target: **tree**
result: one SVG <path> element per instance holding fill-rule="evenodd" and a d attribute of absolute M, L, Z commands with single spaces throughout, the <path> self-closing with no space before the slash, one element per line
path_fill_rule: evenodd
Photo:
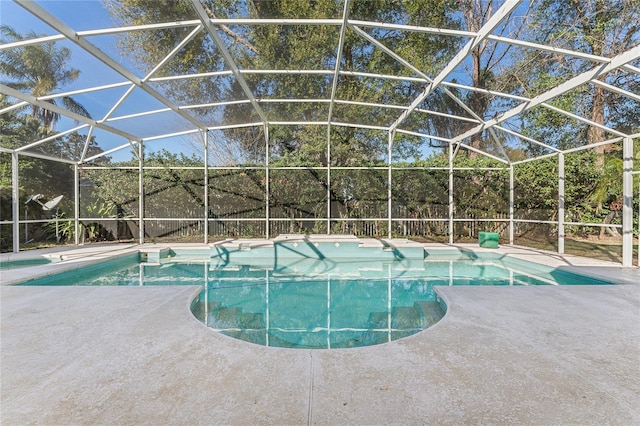
<path fill-rule="evenodd" d="M 87 143 L 86 154 L 90 156 L 102 152 L 93 136 L 88 142 L 86 136 L 73 132 L 55 139 L 30 148 L 19 157 L 19 183 L 22 196 L 43 192 L 46 198 L 60 194 L 66 196 L 59 206 L 62 211 L 69 206 L 74 195 L 73 184 L 73 169 L 69 164 L 29 157 L 29 152 L 35 152 L 56 158 L 80 159 Z M 69 66 L 71 55 L 70 49 L 56 46 L 55 42 L 45 42 L 6 49 L 0 52 L 0 70 L 9 80 L 2 83 L 19 90 L 25 91 L 36 97 L 40 97 L 53 94 L 63 86 L 72 82 L 78 78 L 80 71 Z M 0 115 L 0 147 L 11 149 L 16 149 L 55 134 L 53 129 L 60 117 L 58 113 L 38 105 L 31 105 L 30 115 L 22 112 L 25 110 L 12 110 Z M 3 44 L 43 37 L 33 32 L 21 35 L 9 26 L 3 25 L 0 29 Z M 0 190 L 3 199 L 10 198 L 11 183 L 11 161 L 1 161 L 0 166 L 1 175 Z M 84 107 L 69 96 L 64 96 L 58 99 L 49 99 L 45 101 L 55 106 L 59 102 L 70 111 L 88 117 L 89 113 Z M 10 105 L 3 97 L 0 101 L 2 108 Z M 39 209 L 31 209 L 30 214 L 43 214 Z M 12 217 L 10 213 L 4 212 L 4 208 L 12 204 L 3 202 L 3 212 Z"/>
<path fill-rule="evenodd" d="M 504 61 L 514 49 L 512 45 L 502 45 L 485 39 L 471 51 L 471 67 L 467 69 L 472 86 L 479 89 L 502 89 L 502 71 L 504 67 Z M 499 6 L 499 0 L 458 0 L 459 11 L 462 17 L 460 26 L 468 31 L 477 32 L 487 23 Z M 516 38 L 523 32 L 529 10 L 516 9 L 507 16 L 502 24 L 494 31 L 494 35 Z M 472 90 L 465 98 L 465 102 L 476 115 L 485 120 L 489 118 L 492 100 L 490 96 L 484 93 Z M 470 146 L 477 148 L 482 148 L 483 142 L 483 136 L 481 132 L 471 136 Z M 465 124 L 460 127 L 473 127 L 474 124 Z M 470 156 L 478 155 L 472 151 L 469 151 Z"/>
<path fill-rule="evenodd" d="M 0 146 L 9 149 L 13 149 L 22 145 L 24 140 L 33 140 L 41 138 L 43 134 L 42 129 L 38 121 L 32 117 L 19 115 L 14 110 L 0 115 Z M 2 161 L 0 161 L 0 193 L 2 214 L 1 215 L 3 219 L 11 220 L 12 216 L 11 210 L 12 186 L 12 162 L 9 154 L 3 153 Z M 33 160 L 27 158 L 21 165 L 20 171 L 25 175 L 34 168 Z M 0 108 L 8 107 L 8 102 L 0 97 Z M 33 185 L 34 189 L 44 178 L 34 176 L 36 182 Z M 26 182 L 24 178 L 19 182 L 23 188 Z"/>
<path fill-rule="evenodd" d="M 246 33 L 259 54 L 255 54 L 241 45 L 232 45 L 234 56 L 243 69 L 308 70 L 334 71 L 339 35 L 338 27 L 321 25 L 317 26 L 268 25 L 251 27 Z M 399 115 L 399 111 L 388 108 L 354 104 L 333 104 L 331 118 L 327 104 L 295 103 L 260 104 L 273 121 L 333 121 L 369 124 L 391 124 Z M 409 1 L 401 2 L 379 0 L 366 2 L 352 2 L 350 17 L 369 21 L 388 22 L 422 26 L 456 25 L 443 10 L 450 10 L 450 2 L 430 1 Z M 370 29 L 365 32 L 385 46 L 398 54 L 424 73 L 433 74 L 457 45 L 449 38 L 438 38 L 410 32 Z M 378 78 L 352 75 L 340 75 L 336 100 L 386 105 L 407 105 L 422 91 L 421 85 Z M 380 163 L 386 155 L 387 133 L 332 125 L 331 134 L 331 160 L 333 165 L 366 164 Z M 268 79 L 259 74 L 249 74 L 244 76 L 258 98 L 265 99 L 330 99 L 333 76 L 270 75 Z M 356 32 L 346 29 L 339 68 L 344 71 L 409 76 L 415 76 L 413 72 Z M 275 157 L 296 154 L 303 161 L 319 165 L 327 165 L 327 137 L 325 132 L 312 127 L 279 126 L 269 131 Z M 342 15 L 341 5 L 332 1 L 307 2 L 298 0 L 289 2 L 255 2 L 251 17 L 260 18 L 276 16 L 288 16 L 296 18 L 320 18 Z M 235 122 L 237 117 L 253 117 L 260 121 L 251 105 L 229 106 L 224 113 L 227 122 Z M 264 144 L 260 142 L 256 145 L 246 145 L 246 149 L 264 152 Z M 405 136 L 398 144 L 418 144 L 417 139 Z M 249 128 L 245 133 L 260 132 Z"/>
<path fill-rule="evenodd" d="M 334 71 L 340 27 L 329 25 L 260 25 L 227 27 L 220 24 L 219 32 L 240 69 L 311 70 Z M 342 15 L 342 5 L 332 0 L 250 1 L 244 2 L 207 0 L 202 3 L 210 18 L 242 17 L 265 18 L 286 16 L 293 18 L 325 18 Z M 451 1 L 404 1 L 376 0 L 352 3 L 350 14 L 358 19 L 428 26 L 456 26 L 452 17 L 455 3 Z M 399 114 L 397 110 L 355 105 L 334 105 L 332 118 L 328 117 L 329 109 L 326 103 L 272 103 L 261 102 L 260 106 L 271 121 L 325 121 L 329 120 L 370 123 L 393 122 Z M 243 78 L 257 99 L 330 99 L 333 75 L 279 75 L 243 74 Z M 407 32 L 372 29 L 369 34 L 410 61 L 416 67 L 426 73 L 432 73 L 442 65 L 457 44 L 449 38 L 433 37 Z M 335 97 L 342 100 L 373 103 L 406 105 L 420 93 L 421 87 L 396 81 L 342 75 L 340 79 L 340 90 Z M 166 82 L 163 87 L 173 101 L 181 105 L 247 99 L 236 78 L 219 76 L 214 78 L 191 78 Z M 268 130 L 273 157 L 297 155 L 303 161 L 326 166 L 326 131 L 308 127 L 274 126 Z M 348 28 L 341 56 L 341 70 L 397 75 L 413 75 L 412 71 Z M 124 36 L 119 47 L 134 56 L 145 71 L 153 69 L 167 53 L 189 34 L 191 28 L 133 32 Z M 228 69 L 210 36 L 202 33 L 184 47 L 173 60 L 157 71 L 158 75 L 184 75 Z M 331 137 L 336 142 L 331 156 L 335 165 L 345 164 L 344 157 L 360 151 L 362 163 L 378 162 L 388 140 L 385 134 L 333 126 Z M 113 0 L 108 3 L 111 14 L 126 25 L 175 20 L 185 15 L 184 5 L 176 2 L 150 2 L 143 0 Z M 228 145 L 245 151 L 239 157 L 262 163 L 266 155 L 263 130 L 260 126 L 224 132 L 226 137 L 234 140 Z M 195 110 L 203 121 L 234 123 L 238 121 L 263 121 L 252 104 L 244 103 L 220 109 L 202 108 Z M 398 143 L 416 143 L 415 138 L 407 137 Z"/>
<path fill-rule="evenodd" d="M 69 190 L 68 186 L 73 180 L 73 169 L 66 163 L 36 159 L 28 156 L 29 151 L 34 151 L 54 157 L 79 160 L 85 145 L 86 137 L 76 132 L 72 132 L 55 140 L 44 143 L 25 152 L 20 157 L 20 189 L 28 194 L 42 192 L 42 188 L 46 188 L 53 193 L 72 196 L 74 192 Z M 25 141 L 35 141 L 51 135 L 51 131 L 43 127 L 38 119 L 12 110 L 0 116 L 0 146 L 7 149 L 16 149 L 25 145 Z M 1 174 L 0 187 L 3 191 L 11 191 L 11 161 L 3 161 L 0 165 Z M 87 156 L 95 155 L 102 151 L 98 145 L 94 135 L 92 136 L 87 149 Z M 0 109 L 9 105 L 5 100 L 0 100 Z M 110 157 L 103 157 L 98 162 L 108 162 Z"/>
<path fill-rule="evenodd" d="M 19 194 L 20 218 L 37 219 L 49 216 L 42 209 L 24 205 L 27 196 L 39 193 L 43 193 L 45 197 L 42 202 L 61 194 L 65 196 L 59 207 L 61 212 L 67 211 L 74 194 L 73 187 L 73 170 L 69 164 L 29 157 L 28 155 L 20 155 L 18 160 L 19 180 Z M 6 149 L 14 149 L 23 146 L 26 141 L 38 140 L 46 136 L 50 132 L 40 124 L 38 119 L 26 114 L 20 114 L 15 109 L 0 115 L 0 146 Z M 12 203 L 12 162 L 11 155 L 3 152 L 0 156 L 0 219 L 5 220 L 13 220 Z M 9 251 L 12 247 L 13 232 L 11 226 L 6 226 L 0 239 L 0 251 Z M 43 236 L 46 226 L 39 231 L 37 227 L 29 226 L 31 238 L 35 235 Z M 0 98 L 0 109 L 9 105 L 5 100 Z"/>
<path fill-rule="evenodd" d="M 537 43 L 560 47 L 607 58 L 617 55 L 640 43 L 640 0 L 574 0 L 568 1 L 544 0 L 535 4 L 527 36 Z M 637 113 L 638 102 L 595 84 L 583 86 L 551 101 L 554 106 L 582 116 L 597 124 L 610 126 L 631 134 L 640 130 L 640 118 Z M 516 81 L 519 94 L 532 97 L 559 84 L 580 73 L 596 67 L 600 63 L 579 57 L 535 50 L 529 50 L 512 69 L 511 78 Z M 561 148 L 570 148 L 578 139 L 586 139 L 589 144 L 607 140 L 606 131 L 601 127 L 586 125 L 545 109 L 536 109 L 524 115 L 528 135 Z M 640 76 L 620 70 L 598 76 L 598 81 L 611 84 L 633 93 L 640 91 Z M 605 145 L 594 148 L 598 156 L 595 166 L 602 167 L 604 162 Z M 525 72 L 530 78 L 523 78 Z"/>
<path fill-rule="evenodd" d="M 38 97 L 52 94 L 61 87 L 74 81 L 78 78 L 80 71 L 68 66 L 71 54 L 70 48 L 56 46 L 55 42 L 51 41 L 4 50 L 0 52 L 0 71 L 12 80 L 3 83 L 18 90 L 27 91 L 33 96 Z M 53 129 L 61 116 L 57 113 L 34 104 L 31 108 L 31 115 L 39 119 L 44 127 Z M 42 36 L 32 32 L 23 36 L 10 27 L 3 25 L 0 29 L 2 36 L 1 43 L 8 43 L 37 38 Z M 89 113 L 84 107 L 69 96 L 60 97 L 61 104 L 70 111 L 90 118 Z M 56 99 L 48 99 L 46 102 L 56 105 Z"/>

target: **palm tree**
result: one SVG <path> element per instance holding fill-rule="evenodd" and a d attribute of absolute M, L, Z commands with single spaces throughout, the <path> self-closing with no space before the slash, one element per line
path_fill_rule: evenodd
<path fill-rule="evenodd" d="M 71 50 L 65 47 L 57 47 L 54 41 L 42 43 L 7 49 L 0 52 L 0 72 L 11 80 L 2 82 L 15 89 L 28 92 L 33 96 L 38 97 L 52 94 L 61 87 L 76 80 L 81 71 L 68 66 L 71 56 Z M 43 126 L 52 130 L 59 119 L 60 114 L 36 105 L 31 105 L 31 115 L 41 121 Z M 10 43 L 37 38 L 42 36 L 32 32 L 23 36 L 7 25 L 1 25 L 0 30 L 2 36 L 1 43 Z M 70 111 L 90 118 L 88 111 L 80 104 L 70 97 L 66 96 L 59 99 L 64 107 Z M 50 99 L 45 101 L 57 106 L 56 99 Z"/>

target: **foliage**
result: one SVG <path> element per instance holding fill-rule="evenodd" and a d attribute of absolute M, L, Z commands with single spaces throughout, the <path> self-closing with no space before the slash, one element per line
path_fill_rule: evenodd
<path fill-rule="evenodd" d="M 281 74 L 266 76 L 259 74 L 242 74 L 256 99 L 331 99 L 336 56 L 335 47 L 340 36 L 338 27 L 329 25 L 266 25 L 228 28 L 221 24 L 221 34 L 240 69 L 272 69 L 276 70 L 323 69 L 332 74 L 294 75 Z M 376 0 L 351 3 L 350 16 L 373 21 L 405 22 L 411 25 L 456 27 L 455 2 L 435 0 L 422 1 L 412 0 L 404 1 Z M 209 0 L 202 2 L 211 19 L 240 16 L 259 18 L 288 16 L 294 18 L 323 18 L 341 15 L 343 5 L 332 0 L 251 1 L 241 2 Z M 360 122 L 364 124 L 391 123 L 399 115 L 397 111 L 381 107 L 334 104 L 329 118 L 329 106 L 321 107 L 316 104 L 283 102 L 261 103 L 259 108 L 272 121 Z M 432 74 L 444 64 L 458 44 L 458 40 L 408 32 L 390 31 L 375 29 L 368 32 L 387 47 L 412 60 L 412 65 L 427 74 Z M 386 79 L 352 76 L 340 76 L 340 87 L 335 99 L 392 105 L 410 103 L 422 90 L 421 86 Z M 272 158 L 299 156 L 301 161 L 318 165 L 327 165 L 326 133 L 295 126 L 272 126 L 269 131 Z M 162 88 L 178 106 L 248 98 L 241 84 L 236 78 L 195 78 L 167 82 Z M 413 72 L 362 36 L 348 28 L 341 54 L 341 69 L 351 71 L 366 71 L 374 68 L 381 74 L 414 76 Z M 332 134 L 332 163 L 344 165 L 352 160 L 354 148 L 360 153 L 356 161 L 368 163 L 378 161 L 380 152 L 384 152 L 388 136 L 382 132 L 374 132 L 348 127 L 333 127 Z M 163 29 L 155 31 L 135 32 L 122 37 L 120 46 L 125 52 L 133 54 L 144 71 L 150 70 L 180 41 L 185 37 L 190 29 Z M 212 39 L 207 35 L 195 39 L 171 61 L 158 71 L 158 75 L 182 75 L 228 69 Z M 113 0 L 108 3 L 111 14 L 126 25 L 174 20 L 186 12 L 178 2 L 163 2 L 163 8 L 145 0 Z M 241 149 L 243 158 L 255 162 L 263 162 L 266 154 L 262 129 L 254 127 L 227 132 L 228 143 Z M 224 123 L 233 123 L 239 120 L 261 122 L 262 118 L 254 106 L 246 103 L 224 107 Z M 199 108 L 198 113 L 206 120 L 219 121 L 217 109 Z M 400 143 L 412 143 L 412 137 L 406 137 Z"/>
<path fill-rule="evenodd" d="M 264 127 L 240 128 L 214 134 L 209 151 L 226 151 L 220 163 L 234 163 L 235 169 L 205 169 L 200 159 L 163 151 L 145 153 L 142 174 L 137 161 L 115 163 L 102 159 L 110 168 L 82 169 L 80 216 L 97 220 L 84 225 L 84 235 L 91 241 L 114 238 L 98 219 L 105 218 L 126 222 L 127 218 L 247 219 L 286 218 L 289 232 L 325 232 L 328 221 L 335 231 L 365 232 L 345 225 L 351 218 L 368 219 L 375 235 L 385 235 L 389 188 L 394 218 L 441 219 L 449 216 L 449 158 L 439 150 L 423 160 L 422 139 L 399 133 L 394 140 L 390 188 L 388 187 L 388 131 L 337 125 L 300 126 L 269 125 L 269 146 L 265 142 Z M 409 105 L 425 88 L 420 84 L 353 73 L 371 71 L 393 77 L 434 76 L 467 38 L 439 37 L 419 32 L 347 27 L 339 64 L 335 64 L 339 27 L 328 25 L 268 25 L 227 27 L 216 26 L 241 70 L 322 70 L 322 74 L 280 73 L 266 78 L 260 73 L 244 73 L 242 77 L 257 100 L 260 110 L 273 121 L 342 122 L 389 126 L 399 117 L 399 110 L 372 105 Z M 526 39 L 608 58 L 639 42 L 638 0 L 590 1 L 541 0 L 535 4 Z M 503 89 L 512 94 L 533 97 L 596 65 L 595 61 L 543 51 L 521 50 L 520 62 L 501 68 L 498 60 L 515 47 L 485 40 L 472 52 L 464 82 L 481 89 Z M 180 107 L 248 98 L 236 76 L 198 77 L 194 74 L 230 69 L 211 37 L 202 32 L 152 77 L 189 75 L 193 78 L 149 82 Z M 622 164 L 619 151 L 584 151 L 565 155 L 565 221 L 601 222 L 609 212 L 610 203 L 620 199 Z M 375 0 L 351 3 L 351 19 L 477 31 L 501 2 L 469 0 Z M 492 159 L 459 153 L 455 158 L 453 206 L 457 218 L 505 217 L 509 212 L 509 174 L 505 164 Z M 13 80 L 7 83 L 37 96 L 50 95 L 79 76 L 68 64 L 70 52 L 50 42 L 0 52 L 3 74 Z M 474 125 L 450 116 L 490 118 L 502 102 L 478 91 L 439 87 L 419 107 L 437 114 L 411 114 L 402 125 L 447 139 Z M 558 159 L 554 157 L 518 164 L 515 169 L 516 218 L 553 221 L 558 210 Z M 550 101 L 550 105 L 630 133 L 639 131 L 638 101 L 587 84 Z M 211 18 L 233 16 L 323 18 L 342 15 L 341 2 L 322 0 L 257 1 L 206 0 L 202 3 Z M 523 114 L 523 133 L 556 148 L 572 148 L 579 140 L 598 141 L 607 136 L 599 130 L 543 106 Z M 119 45 L 146 77 L 194 28 L 170 28 L 126 32 Z M 65 203 L 72 198 L 73 168 L 69 165 L 20 156 L 20 192 L 24 195 L 43 191 L 65 195 Z M 0 146 L 11 150 L 52 135 L 57 115 L 35 106 L 30 115 L 12 110 L 0 115 Z M 187 1 L 109 0 L 110 13 L 127 26 L 195 18 Z M 28 150 L 77 161 L 101 152 L 96 140 L 74 132 Z M 219 108 L 194 108 L 205 122 L 263 121 L 254 105 L 246 102 Z M 0 168 L 2 218 L 10 218 L 11 155 L 3 153 Z M 601 80 L 634 93 L 640 92 L 640 76 L 620 70 L 603 76 Z M 527 148 L 505 148 L 511 158 L 523 159 L 547 151 L 533 144 Z M 36 33 L 23 36 L 7 27 L 1 27 L 4 41 L 37 37 Z M 511 19 L 493 35 L 522 29 Z M 71 99 L 59 98 L 72 111 L 89 115 Z M 332 93 L 335 65 L 342 71 L 337 93 Z M 464 143 L 487 144 L 489 134 L 479 134 Z M 230 236 L 243 234 L 239 226 L 224 222 Z M 410 63 L 410 68 L 385 52 L 385 46 Z M 429 142 L 433 148 L 449 148 L 435 139 Z M 70 238 L 71 227 L 64 226 L 63 237 Z M 273 102 L 293 97 L 301 102 Z M 205 172 L 208 183 L 208 201 L 205 196 Z M 327 102 L 304 102 L 305 98 Z M 0 108 L 10 105 L 3 98 Z"/>
<path fill-rule="evenodd" d="M 3 77 L 8 78 L 1 83 L 21 91 L 25 91 L 36 97 L 50 95 L 65 85 L 77 79 L 80 71 L 69 67 L 71 51 L 67 48 L 57 46 L 54 41 L 1 50 L 0 55 L 0 67 Z M 19 187 L 21 198 L 35 193 L 44 193 L 46 199 L 60 194 L 66 196 L 59 206 L 61 210 L 69 206 L 71 197 L 74 192 L 70 185 L 73 181 L 73 169 L 69 164 L 29 157 L 30 153 L 47 155 L 58 158 L 80 159 L 84 150 L 89 156 L 100 151 L 94 137 L 89 140 L 85 151 L 86 138 L 75 131 L 48 142 L 28 147 L 19 158 L 18 168 L 20 176 Z M 54 127 L 60 116 L 55 111 L 33 104 L 29 115 L 20 109 L 12 109 L 0 115 L 0 147 L 7 149 L 17 149 L 54 135 Z M 11 217 L 10 208 L 12 204 L 3 201 L 11 198 L 12 179 L 12 162 L 3 160 L 0 164 L 0 195 L 3 199 L 1 218 Z M 37 38 L 42 36 L 32 32 L 22 36 L 9 26 L 3 25 L 0 30 L 2 44 Z M 54 105 L 60 102 L 62 106 L 75 113 L 89 117 L 85 108 L 70 97 L 64 96 L 57 99 L 48 99 L 44 101 Z M 5 108 L 11 104 L 3 95 L 0 99 L 0 107 Z M 29 209 L 33 217 L 43 216 L 40 209 Z"/>
<path fill-rule="evenodd" d="M 515 46 L 509 44 L 505 46 L 484 39 L 471 52 L 471 67 L 466 67 L 472 87 L 482 89 L 495 89 L 502 87 L 501 62 Z M 459 13 L 461 17 L 461 29 L 477 32 L 489 21 L 502 2 L 495 0 L 458 0 Z M 462 98 L 465 103 L 475 116 L 485 120 L 495 113 L 492 97 L 481 91 L 471 91 Z M 512 11 L 505 19 L 506 24 L 498 26 L 494 31 L 495 35 L 517 38 L 524 31 L 526 20 L 518 19 L 514 16 L 522 12 L 524 16 L 528 16 L 528 11 Z M 480 132 L 471 136 L 469 143 L 473 148 L 480 148 L 484 144 L 483 137 L 490 137 Z M 455 125 L 462 130 L 474 127 L 475 123 L 462 122 L 458 121 Z M 470 116 L 470 114 L 460 114 L 460 105 L 455 105 L 458 115 Z M 468 156 L 477 156 L 478 154 L 470 150 Z"/>
<path fill-rule="evenodd" d="M 78 78 L 80 71 L 67 66 L 71 55 L 71 49 L 64 47 L 57 47 L 55 42 L 51 41 L 0 51 L 0 70 L 3 75 L 12 79 L 3 83 L 16 89 L 26 91 L 35 97 L 39 97 L 52 94 L 59 88 L 64 85 L 72 82 Z M 60 117 L 58 113 L 34 104 L 31 108 L 31 115 L 40 120 L 43 126 L 52 130 Z M 0 30 L 2 35 L 1 44 L 37 38 L 43 36 L 32 32 L 22 36 L 9 26 L 1 25 Z M 60 97 L 61 104 L 70 111 L 90 118 L 89 113 L 84 107 L 69 96 Z M 56 99 L 48 99 L 46 102 L 57 105 Z"/>
<path fill-rule="evenodd" d="M 50 220 L 44 225 L 42 229 L 46 234 L 46 239 L 51 240 L 56 240 L 56 233 L 61 243 L 70 241 L 73 237 L 75 233 L 75 225 L 74 221 L 66 219 L 66 215 L 62 212 L 57 217 Z"/>
<path fill-rule="evenodd" d="M 573 0 L 569 2 L 554 0 L 544 0 L 536 3 L 532 12 L 527 36 L 535 42 L 574 50 L 602 57 L 610 58 L 631 48 L 640 42 L 640 2 L 636 0 Z M 596 67 L 601 63 L 575 56 L 557 54 L 553 51 L 525 50 L 520 61 L 505 74 L 505 81 L 511 81 L 506 86 L 515 94 L 533 97 L 583 72 Z M 553 106 L 630 134 L 636 133 L 640 128 L 640 119 L 637 113 L 640 103 L 616 92 L 606 90 L 599 85 L 584 85 L 550 102 Z M 564 148 L 575 146 L 576 141 L 586 140 L 590 143 L 606 140 L 608 136 L 602 128 L 591 126 L 539 106 L 525 113 L 523 118 L 526 135 L 555 147 Z M 632 93 L 640 91 L 640 75 L 618 71 L 601 75 L 598 80 L 619 87 Z M 597 150 L 599 155 L 598 166 L 602 166 L 604 149 L 600 146 Z"/>
<path fill-rule="evenodd" d="M 74 132 L 27 150 L 26 155 L 19 155 L 19 189 L 22 200 L 31 194 L 43 193 L 47 199 L 59 195 L 64 195 L 64 199 L 60 205 L 60 211 L 69 210 L 74 194 L 73 186 L 74 178 L 73 166 L 69 164 L 41 159 L 28 156 L 29 152 L 34 152 L 46 154 L 56 157 L 68 156 L 72 158 L 80 158 L 87 137 Z M 42 139 L 50 135 L 51 131 L 41 126 L 38 120 L 28 115 L 20 114 L 14 111 L 0 115 L 0 146 L 9 149 L 19 148 L 25 145 L 25 141 L 32 141 Z M 0 161 L 0 194 L 10 200 L 12 187 L 12 162 L 8 154 L 6 160 Z M 91 137 L 87 151 L 87 155 L 92 155 L 101 151 L 94 137 Z M 2 217 L 11 217 L 11 203 L 2 202 Z M 40 209 L 30 209 L 31 216 L 36 218 L 42 214 L 36 214 Z M 0 106 L 5 106 L 7 101 L 0 101 Z M 108 157 L 100 160 L 107 163 Z"/>

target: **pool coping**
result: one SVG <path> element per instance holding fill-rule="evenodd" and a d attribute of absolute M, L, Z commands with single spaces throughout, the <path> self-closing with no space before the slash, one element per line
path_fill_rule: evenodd
<path fill-rule="evenodd" d="M 423 247 L 425 251 L 468 251 L 476 253 L 490 253 L 535 263 L 565 271 L 577 273 L 605 281 L 613 281 L 617 284 L 640 284 L 640 267 L 623 267 L 617 263 L 513 245 L 502 245 L 495 249 L 483 248 L 475 244 L 460 244 L 420 243 L 405 239 L 385 239 L 359 238 L 348 236 L 328 238 L 332 236 L 314 236 L 317 240 L 301 235 L 286 235 L 273 239 L 228 239 L 208 244 L 165 243 L 125 244 L 104 244 L 58 247 L 13 253 L 0 254 L 0 261 L 45 258 L 59 258 L 63 261 L 25 268 L 4 270 L 0 270 L 0 286 L 11 285 L 24 281 L 78 268 L 137 252 L 156 252 L 156 257 L 172 248 L 180 250 L 210 250 L 217 246 L 232 245 L 236 247 L 245 244 L 260 247 L 270 247 L 276 242 L 287 241 L 347 241 L 351 242 L 359 241 L 361 247 Z"/>

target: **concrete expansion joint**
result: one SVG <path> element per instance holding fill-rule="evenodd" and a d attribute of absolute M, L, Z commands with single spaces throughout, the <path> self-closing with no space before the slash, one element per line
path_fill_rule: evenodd
<path fill-rule="evenodd" d="M 314 366 L 313 351 L 311 350 L 309 351 L 310 361 L 309 385 L 308 408 L 308 420 L 307 424 L 309 425 L 313 424 L 313 416 L 312 409 L 313 405 L 314 379 Z"/>

